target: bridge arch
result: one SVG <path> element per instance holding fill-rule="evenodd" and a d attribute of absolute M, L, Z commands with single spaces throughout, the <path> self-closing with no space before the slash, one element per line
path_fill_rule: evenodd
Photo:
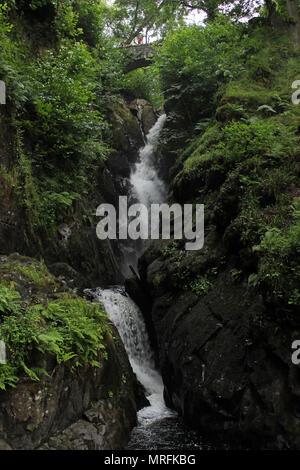
<path fill-rule="evenodd" d="M 126 51 L 128 52 L 128 56 L 131 58 L 130 62 L 126 65 L 125 73 L 127 73 L 137 69 L 146 67 L 150 66 L 153 62 L 153 58 L 156 54 L 156 51 L 151 44 L 142 44 L 140 45 L 136 45 L 126 46 Z"/>

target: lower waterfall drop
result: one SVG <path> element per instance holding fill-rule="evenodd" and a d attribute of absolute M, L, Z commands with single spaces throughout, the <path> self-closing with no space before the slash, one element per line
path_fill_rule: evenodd
<path fill-rule="evenodd" d="M 123 287 L 116 286 L 110 289 L 103 289 L 99 288 L 91 292 L 95 300 L 103 304 L 110 319 L 114 324 L 118 330 L 129 358 L 132 367 L 140 383 L 144 386 L 147 398 L 150 405 L 140 410 L 138 416 L 139 424 L 148 424 L 162 418 L 176 416 L 176 413 L 166 407 L 163 396 L 163 382 L 160 374 L 155 368 L 152 350 L 150 344 L 143 317 L 141 311 L 131 298 L 127 296 Z"/>

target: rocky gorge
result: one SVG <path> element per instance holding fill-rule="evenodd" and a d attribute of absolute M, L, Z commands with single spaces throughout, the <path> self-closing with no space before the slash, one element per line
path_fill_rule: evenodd
<path fill-rule="evenodd" d="M 250 449 L 300 449 L 300 368 L 292 362 L 292 343 L 300 337 L 299 306 L 300 263 L 299 108 L 291 102 L 291 85 L 299 72 L 299 50 L 290 40 L 289 29 L 272 2 L 266 2 L 260 17 L 243 23 L 224 13 L 210 16 L 204 26 L 172 23 L 163 33 L 164 41 L 151 47 L 151 64 L 145 58 L 143 68 L 127 72 L 130 59 L 116 11 L 104 2 L 67 0 L 17 1 L 0 2 L 0 77 L 7 85 L 7 101 L 0 108 L 0 340 L 6 344 L 6 358 L 0 357 L 0 450 L 21 449 L 58 450 L 91 450 L 181 447 L 203 449 L 202 436 L 209 440 L 208 448 Z M 184 240 L 98 240 L 96 208 L 104 202 L 117 207 L 120 195 L 129 197 L 129 203 L 205 204 L 205 241 L 203 249 L 186 252 Z"/>

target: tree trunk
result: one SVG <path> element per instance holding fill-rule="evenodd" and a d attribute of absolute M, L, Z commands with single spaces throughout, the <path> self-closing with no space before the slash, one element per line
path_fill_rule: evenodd
<path fill-rule="evenodd" d="M 298 5 L 298 0 L 286 0 L 287 9 L 289 17 L 291 22 L 290 26 L 291 30 L 292 40 L 295 46 L 299 46 L 300 42 L 300 17 Z"/>
<path fill-rule="evenodd" d="M 268 14 L 268 18 L 270 22 L 275 29 L 287 29 L 287 23 L 279 13 L 276 8 L 276 3 L 272 0 L 265 0 L 265 3 L 267 8 Z"/>

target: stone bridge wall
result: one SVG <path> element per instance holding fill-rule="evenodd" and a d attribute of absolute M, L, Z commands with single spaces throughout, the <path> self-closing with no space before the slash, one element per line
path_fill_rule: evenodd
<path fill-rule="evenodd" d="M 126 69 L 126 73 L 135 70 L 139 68 L 150 66 L 152 64 L 152 60 L 155 54 L 156 54 L 156 50 L 149 44 L 145 44 L 143 45 L 137 45 L 127 46 L 126 49 L 128 53 L 132 58 L 132 61 L 127 65 Z"/>

